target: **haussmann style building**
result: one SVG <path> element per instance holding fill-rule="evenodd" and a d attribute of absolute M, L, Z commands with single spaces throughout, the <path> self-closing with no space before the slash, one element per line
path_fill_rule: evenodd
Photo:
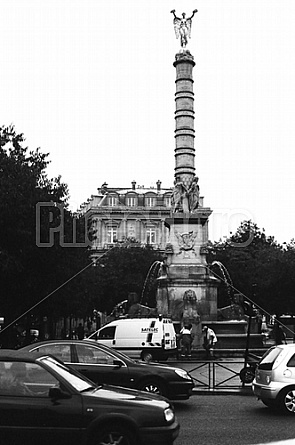
<path fill-rule="evenodd" d="M 166 218 L 169 218 L 172 212 L 173 191 L 174 187 L 166 188 L 162 188 L 161 180 L 158 180 L 155 186 L 146 187 L 133 181 L 129 187 L 109 187 L 107 183 L 103 183 L 94 195 L 81 205 L 78 214 L 85 217 L 92 229 L 94 235 L 94 239 L 91 248 L 93 256 L 99 256 L 107 250 L 115 246 L 123 245 L 126 240 L 134 241 L 144 247 L 148 245 L 153 248 L 164 252 L 169 236 L 169 231 L 165 223 Z"/>

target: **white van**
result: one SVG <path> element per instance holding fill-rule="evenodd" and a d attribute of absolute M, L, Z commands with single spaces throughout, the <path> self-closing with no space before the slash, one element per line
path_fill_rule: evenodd
<path fill-rule="evenodd" d="M 99 342 L 122 352 L 133 358 L 140 358 L 145 361 L 156 360 L 163 360 L 167 359 L 169 355 L 173 355 L 177 352 L 176 345 L 176 336 L 173 324 L 171 320 L 167 318 L 157 317 L 159 318 L 123 318 L 112 321 L 98 330 L 88 338 L 95 339 Z"/>

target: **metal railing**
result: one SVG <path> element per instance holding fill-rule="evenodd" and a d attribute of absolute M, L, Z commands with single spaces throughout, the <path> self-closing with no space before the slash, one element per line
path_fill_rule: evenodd
<path fill-rule="evenodd" d="M 245 384 L 240 380 L 240 371 L 244 368 L 245 364 L 244 359 L 232 360 L 228 360 L 215 360 L 187 362 L 177 362 L 177 365 L 189 372 L 195 383 L 195 389 L 199 389 L 211 391 L 211 390 L 232 389 L 239 389 L 243 388 Z"/>

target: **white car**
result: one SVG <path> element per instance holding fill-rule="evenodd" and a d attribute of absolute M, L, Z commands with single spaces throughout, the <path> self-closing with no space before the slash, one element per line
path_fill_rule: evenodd
<path fill-rule="evenodd" d="M 295 415 L 295 344 L 280 345 L 271 347 L 264 355 L 259 362 L 255 374 L 255 378 L 252 384 L 252 388 L 255 395 L 267 406 L 273 408 L 278 408 L 287 413 Z"/>

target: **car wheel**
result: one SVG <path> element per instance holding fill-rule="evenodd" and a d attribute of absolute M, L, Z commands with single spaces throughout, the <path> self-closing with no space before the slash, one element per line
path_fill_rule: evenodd
<path fill-rule="evenodd" d="M 149 362 L 153 360 L 153 356 L 151 352 L 149 351 L 142 351 L 141 357 L 143 361 Z"/>
<path fill-rule="evenodd" d="M 155 394 L 160 394 L 158 395 L 166 396 L 167 394 L 167 392 L 164 384 L 155 380 L 156 379 L 151 379 L 153 380 L 146 380 L 140 384 L 138 388 L 139 390 Z"/>
<path fill-rule="evenodd" d="M 279 403 L 279 407 L 286 413 L 295 415 L 295 388 L 294 386 L 285 389 L 281 392 L 278 399 Z"/>
<path fill-rule="evenodd" d="M 99 432 L 93 440 L 92 439 L 91 445 L 136 445 L 137 441 L 135 435 L 124 427 L 120 426 L 121 425 L 116 426 L 114 421 L 114 425 L 110 425 L 105 427 L 101 430 Z"/>

